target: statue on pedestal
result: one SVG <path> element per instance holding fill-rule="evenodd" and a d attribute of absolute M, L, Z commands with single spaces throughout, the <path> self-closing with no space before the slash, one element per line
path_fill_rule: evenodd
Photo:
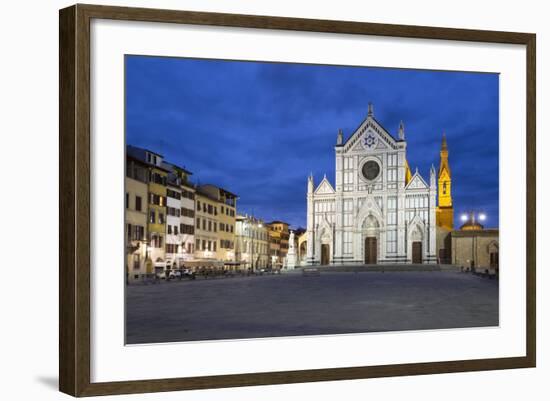
<path fill-rule="evenodd" d="M 289 248 L 286 259 L 286 269 L 291 270 L 289 269 L 294 269 L 296 266 L 296 255 L 295 246 L 294 233 L 291 229 L 289 239 Z"/>

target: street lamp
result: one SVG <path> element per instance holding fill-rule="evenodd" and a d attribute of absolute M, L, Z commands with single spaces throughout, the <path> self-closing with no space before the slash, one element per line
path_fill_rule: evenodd
<path fill-rule="evenodd" d="M 481 224 L 477 223 L 477 220 L 483 222 L 487 219 L 487 215 L 482 212 L 469 211 L 468 213 L 463 213 L 460 218 L 464 222 L 463 229 L 473 231 L 484 228 Z M 475 243 L 476 237 L 475 233 L 472 233 L 471 260 L 470 258 L 470 269 L 475 272 L 475 262 L 476 264 L 475 255 Z"/>
<path fill-rule="evenodd" d="M 487 220 L 487 214 L 483 212 L 467 211 L 469 212 L 462 213 L 460 217 L 461 221 L 465 223 L 469 221 L 469 225 L 474 226 L 476 225 L 477 221 L 481 221 L 482 222 L 486 220 Z"/>

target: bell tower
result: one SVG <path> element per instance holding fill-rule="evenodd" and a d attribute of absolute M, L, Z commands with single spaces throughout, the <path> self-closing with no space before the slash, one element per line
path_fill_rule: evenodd
<path fill-rule="evenodd" d="M 448 159 L 448 150 L 446 136 L 444 132 L 443 135 L 440 153 L 440 164 L 438 176 L 438 204 L 436 218 L 437 226 L 448 230 L 452 230 L 454 225 L 453 216 L 453 207 L 451 187 L 452 180 L 451 179 L 451 172 Z"/>

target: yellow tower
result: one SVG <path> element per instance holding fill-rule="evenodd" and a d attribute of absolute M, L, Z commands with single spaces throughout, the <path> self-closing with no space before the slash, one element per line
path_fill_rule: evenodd
<path fill-rule="evenodd" d="M 453 206 L 451 188 L 451 172 L 448 159 L 448 151 L 445 133 L 443 133 L 442 143 L 440 153 L 440 165 L 438 179 L 438 204 L 436 218 L 437 226 L 449 230 L 453 230 Z"/>
<path fill-rule="evenodd" d="M 406 168 L 405 175 L 405 185 L 408 185 L 412 177 L 412 175 L 407 159 L 405 159 L 405 170 Z"/>

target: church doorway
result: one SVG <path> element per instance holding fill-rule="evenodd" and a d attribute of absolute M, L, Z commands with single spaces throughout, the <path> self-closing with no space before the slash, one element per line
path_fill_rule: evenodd
<path fill-rule="evenodd" d="M 491 252 L 490 255 L 490 268 L 494 269 L 498 269 L 499 265 L 499 256 L 498 252 Z"/>
<path fill-rule="evenodd" d="M 328 244 L 322 244 L 321 247 L 321 265 L 328 265 L 330 257 L 329 256 L 330 249 Z"/>
<path fill-rule="evenodd" d="M 422 264 L 422 242 L 418 241 L 414 241 L 413 243 L 412 241 L 412 263 L 415 264 Z"/>
<path fill-rule="evenodd" d="M 498 244 L 496 241 L 492 241 L 489 245 L 488 247 L 490 266 L 491 269 L 493 269 L 498 272 L 499 264 L 499 255 Z"/>
<path fill-rule="evenodd" d="M 366 237 L 365 240 L 365 264 L 376 264 L 377 262 L 377 238 L 375 237 Z"/>

